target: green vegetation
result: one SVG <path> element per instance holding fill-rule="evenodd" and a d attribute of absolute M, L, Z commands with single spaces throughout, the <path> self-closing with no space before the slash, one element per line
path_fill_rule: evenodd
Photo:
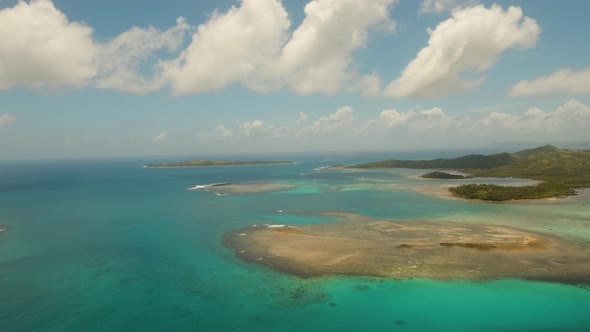
<path fill-rule="evenodd" d="M 403 168 L 426 169 L 463 169 L 468 168 L 485 169 L 507 164 L 513 161 L 513 156 L 508 153 L 501 153 L 487 156 L 485 155 L 470 155 L 452 159 L 417 160 L 388 160 L 350 166 L 353 168 Z"/>
<path fill-rule="evenodd" d="M 452 174 L 440 171 L 434 171 L 422 175 L 421 177 L 423 178 L 444 179 L 465 179 L 470 177 L 462 175 L 456 174 Z"/>
<path fill-rule="evenodd" d="M 235 166 L 258 165 L 263 165 L 286 164 L 291 164 L 294 162 L 288 161 L 240 161 L 218 160 L 190 160 L 186 161 L 171 163 L 150 164 L 146 166 L 150 168 L 175 167 L 195 167 L 218 166 Z"/>
<path fill-rule="evenodd" d="M 544 182 L 537 185 L 512 187 L 486 184 L 468 184 L 448 189 L 455 195 L 464 198 L 499 201 L 519 199 L 536 199 L 552 197 L 562 197 L 576 194 L 576 189 L 585 188 L 590 188 L 590 151 L 580 150 L 560 149 L 550 145 L 546 145 L 538 148 L 525 150 L 513 154 L 505 153 L 486 156 L 482 155 L 472 155 L 451 159 L 443 159 L 415 161 L 390 160 L 353 166 L 349 167 L 362 168 L 393 167 L 398 168 L 429 168 L 454 169 L 481 177 L 512 177 L 532 179 Z"/>
<path fill-rule="evenodd" d="M 555 186 L 545 183 L 529 186 L 502 186 L 491 184 L 469 184 L 448 188 L 455 196 L 471 199 L 477 199 L 493 201 L 518 200 L 523 199 L 539 199 L 553 197 L 563 197 L 577 194 L 574 189 L 561 186 Z"/>

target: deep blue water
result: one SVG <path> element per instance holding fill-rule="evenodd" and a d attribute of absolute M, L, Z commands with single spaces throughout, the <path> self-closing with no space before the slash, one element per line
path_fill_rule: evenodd
<path fill-rule="evenodd" d="M 224 232 L 258 223 L 299 223 L 332 222 L 328 219 L 275 213 L 277 209 L 312 211 L 345 210 L 382 218 L 425 218 L 459 214 L 504 213 L 512 208 L 508 206 L 442 199 L 404 191 L 353 190 L 347 191 L 322 191 L 323 187 L 345 185 L 355 181 L 354 175 L 340 172 L 313 172 L 314 168 L 340 162 L 350 162 L 352 158 L 308 156 L 296 156 L 299 163 L 292 165 L 167 169 L 148 169 L 140 167 L 153 160 L 33 161 L 0 163 L 0 223 L 11 229 L 0 234 L 0 331 L 401 331 L 590 331 L 590 290 L 571 286 L 511 280 L 478 283 L 339 277 L 304 280 L 275 272 L 264 267 L 239 261 L 219 241 Z M 217 196 L 206 192 L 185 190 L 191 185 L 228 181 L 285 181 L 299 186 L 293 191 L 249 195 Z M 374 176 L 404 182 L 403 174 L 388 173 Z M 357 161 L 381 159 L 362 156 Z"/>

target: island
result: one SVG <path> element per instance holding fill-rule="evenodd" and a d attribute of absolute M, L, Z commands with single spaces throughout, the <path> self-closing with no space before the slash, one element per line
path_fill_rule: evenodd
<path fill-rule="evenodd" d="M 417 160 L 390 160 L 347 166 L 349 168 L 365 169 L 380 168 L 397 168 L 455 170 L 473 175 L 474 177 L 523 178 L 540 181 L 540 184 L 524 186 L 503 186 L 491 184 L 468 184 L 449 188 L 452 194 L 462 198 L 495 201 L 564 197 L 575 195 L 579 189 L 590 188 L 590 151 L 586 150 L 560 149 L 551 145 L 546 145 L 537 148 L 524 150 L 514 153 L 502 153 L 490 155 L 484 155 L 474 154 L 451 159 Z"/>
<path fill-rule="evenodd" d="M 224 166 L 244 166 L 267 165 L 293 164 L 293 161 L 253 161 L 219 160 L 189 160 L 187 161 L 166 163 L 150 164 L 146 165 L 147 168 L 161 168 L 184 167 L 201 167 Z"/>
<path fill-rule="evenodd" d="M 437 179 L 464 179 L 471 178 L 471 176 L 467 176 L 458 174 L 453 174 L 445 172 L 439 171 L 434 171 L 421 175 L 422 178 Z"/>
<path fill-rule="evenodd" d="M 506 226 L 452 222 L 430 222 L 426 220 L 382 220 L 347 212 L 325 212 L 319 215 L 340 219 L 333 223 L 292 226 L 286 225 L 255 225 L 226 233 L 223 238 L 223 245 L 234 250 L 237 257 L 246 261 L 265 265 L 277 270 L 305 278 L 338 275 L 353 275 L 398 278 L 425 278 L 441 280 L 486 280 L 504 278 L 513 278 L 590 285 L 590 248 L 549 234 L 543 234 Z"/>

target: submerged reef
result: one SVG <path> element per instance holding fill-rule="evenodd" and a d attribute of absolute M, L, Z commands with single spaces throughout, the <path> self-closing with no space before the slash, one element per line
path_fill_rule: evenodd
<path fill-rule="evenodd" d="M 320 215 L 339 218 L 340 222 L 300 226 L 272 225 L 253 226 L 227 233 L 223 238 L 224 245 L 235 250 L 237 258 L 268 266 L 274 269 L 302 277 L 316 277 L 332 275 L 350 275 L 401 278 L 426 278 L 442 280 L 483 280 L 503 278 L 513 278 L 559 282 L 571 284 L 590 284 L 590 247 L 570 242 L 556 236 L 527 231 L 505 226 L 444 222 L 379 220 L 352 213 L 342 212 L 327 212 Z"/>

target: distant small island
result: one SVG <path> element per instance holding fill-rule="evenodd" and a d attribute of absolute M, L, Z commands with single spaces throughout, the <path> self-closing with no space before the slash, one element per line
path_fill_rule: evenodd
<path fill-rule="evenodd" d="M 347 168 L 359 168 L 363 169 L 380 168 L 444 169 L 457 170 L 478 177 L 493 177 L 504 178 L 511 177 L 522 178 L 543 181 L 539 184 L 526 186 L 503 186 L 491 184 L 466 184 L 448 189 L 456 196 L 469 199 L 499 201 L 529 199 L 538 199 L 576 195 L 578 189 L 590 188 L 590 150 L 580 150 L 560 149 L 550 145 L 546 145 L 537 148 L 524 150 L 514 153 L 502 153 L 490 155 L 484 155 L 474 154 L 451 159 L 417 160 L 388 160 L 350 166 Z M 425 173 L 442 178 L 444 172 Z"/>
<path fill-rule="evenodd" d="M 242 166 L 265 165 L 292 164 L 295 162 L 291 161 L 246 161 L 224 160 L 190 160 L 178 162 L 168 163 L 149 164 L 145 167 L 152 168 L 160 168 L 183 167 L 201 167 L 224 166 Z"/>
<path fill-rule="evenodd" d="M 438 171 L 434 171 L 421 175 L 422 178 L 441 179 L 463 179 L 472 178 L 469 176 L 462 175 L 458 174 L 451 174 L 446 172 Z"/>

